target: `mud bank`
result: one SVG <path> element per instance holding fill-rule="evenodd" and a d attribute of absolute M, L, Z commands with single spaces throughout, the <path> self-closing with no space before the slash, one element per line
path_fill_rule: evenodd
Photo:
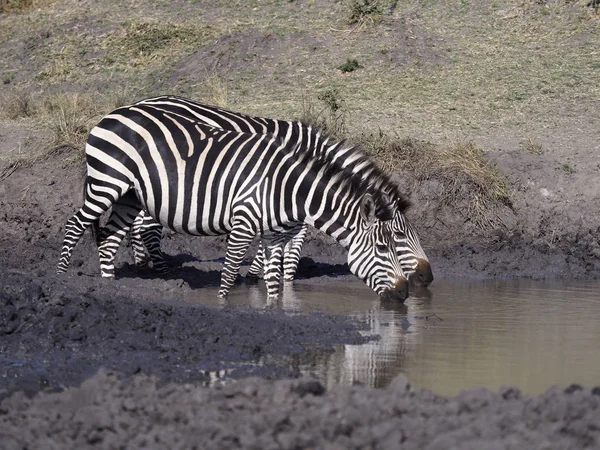
<path fill-rule="evenodd" d="M 137 375 L 129 382 L 124 382 L 115 374 L 102 370 L 80 387 L 60 393 L 43 393 L 30 400 L 20 393 L 0 403 L 0 439 L 2 448 L 120 448 L 289 449 L 312 448 L 345 449 L 486 449 L 531 448 L 541 449 L 596 448 L 600 445 L 600 388 L 586 389 L 573 385 L 565 390 L 551 389 L 536 398 L 523 396 L 515 389 L 505 388 L 496 393 L 484 389 L 468 390 L 453 398 L 440 397 L 425 391 L 412 391 L 405 376 L 396 377 L 388 388 L 379 390 L 357 386 L 327 390 L 317 381 L 308 379 L 271 381 L 253 378 L 213 388 L 184 384 L 157 385 L 155 379 Z"/>
<path fill-rule="evenodd" d="M 264 355 L 299 354 L 308 346 L 319 346 L 323 352 L 336 343 L 361 343 L 366 341 L 358 332 L 359 326 L 347 319 L 319 314 L 289 315 L 276 308 L 266 310 L 225 307 L 218 309 L 177 301 L 160 301 L 160 294 L 144 299 L 137 295 L 119 293 L 115 285 L 104 288 L 91 286 L 66 288 L 51 280 L 42 281 L 14 272 L 4 272 L 0 298 L 0 365 L 3 371 L 0 381 L 0 398 L 20 389 L 31 395 L 41 390 L 58 390 L 77 385 L 103 367 L 117 370 L 127 377 L 141 373 L 155 376 L 159 382 L 188 382 L 209 383 L 221 377 L 232 379 L 253 375 L 271 378 L 299 376 L 298 369 L 262 362 Z"/>

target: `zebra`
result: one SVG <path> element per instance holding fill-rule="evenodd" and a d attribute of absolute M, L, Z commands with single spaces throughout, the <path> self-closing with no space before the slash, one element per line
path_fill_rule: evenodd
<path fill-rule="evenodd" d="M 398 208 L 405 208 L 407 201 L 399 195 L 392 199 L 380 189 L 391 182 L 381 171 L 362 178 L 353 177 L 339 162 L 339 153 L 350 155 L 358 161 L 369 161 L 358 148 L 328 147 L 328 153 L 312 157 L 306 149 L 308 142 L 291 143 L 273 134 L 246 133 L 216 128 L 177 112 L 161 111 L 150 105 L 141 102 L 117 109 L 105 116 L 90 132 L 85 149 L 87 168 L 83 205 L 67 222 L 57 272 L 66 272 L 74 248 L 86 229 L 112 206 L 109 222 L 99 233 L 100 270 L 103 277 L 114 277 L 114 257 L 121 241 L 139 213 L 144 210 L 162 226 L 180 233 L 196 235 L 229 235 L 225 260 L 218 296 L 226 297 L 234 282 L 245 254 L 254 236 L 262 234 L 266 250 L 277 249 L 288 232 L 300 223 L 308 224 L 331 236 L 347 249 L 349 270 L 383 298 L 404 301 L 408 295 L 408 283 L 397 257 L 391 220 Z M 269 296 L 277 295 L 280 280 L 274 277 L 267 285 Z M 308 136 L 312 142 L 321 139 L 320 130 L 311 129 Z"/>
<path fill-rule="evenodd" d="M 153 106 L 157 110 L 191 117 L 199 121 L 222 129 L 255 133 L 271 133 L 280 136 L 284 141 L 298 143 L 306 141 L 311 142 L 306 148 L 313 156 L 327 151 L 327 142 L 323 140 L 316 142 L 310 140 L 310 126 L 299 122 L 290 122 L 260 117 L 254 117 L 203 104 L 178 96 L 161 96 L 143 100 L 139 103 Z M 398 255 L 404 272 L 415 285 L 428 286 L 434 279 L 430 263 L 421 245 L 418 234 L 413 226 L 407 219 L 403 208 L 398 208 L 394 218 L 393 227 Z M 134 222 L 131 241 L 134 252 L 134 262 L 144 266 L 147 262 L 143 248 L 146 247 L 156 270 L 163 273 L 168 273 L 169 269 L 160 250 L 160 238 L 161 230 L 152 219 L 141 212 Z M 296 228 L 288 232 L 288 239 L 285 245 L 283 264 L 283 279 L 290 282 L 294 279 L 300 258 L 300 254 L 307 232 L 306 226 L 300 223 Z M 248 271 L 247 276 L 258 277 L 262 269 L 268 272 L 272 270 L 263 260 L 263 247 L 260 241 L 257 253 Z M 355 160 L 352 169 L 356 176 L 362 176 L 374 169 L 372 164 L 362 162 L 359 166 Z M 387 195 L 394 196 L 398 188 L 390 187 Z"/>

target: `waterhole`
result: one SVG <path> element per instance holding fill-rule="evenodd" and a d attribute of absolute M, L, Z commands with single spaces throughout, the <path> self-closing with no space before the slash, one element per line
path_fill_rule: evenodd
<path fill-rule="evenodd" d="M 357 281 L 314 284 L 306 279 L 284 287 L 283 295 L 269 306 L 281 308 L 292 313 L 313 311 L 350 316 L 368 324 L 367 334 L 378 335 L 377 339 L 366 344 L 338 346 L 334 352 L 309 351 L 300 356 L 288 357 L 289 363 L 304 372 L 317 375 L 330 387 L 334 385 L 349 385 L 358 382 L 374 387 L 384 387 L 398 374 L 405 373 L 414 389 L 424 388 L 441 395 L 453 395 L 465 389 L 483 386 L 496 391 L 502 386 L 511 385 L 528 394 L 537 395 L 553 385 L 564 387 L 574 383 L 590 387 L 600 385 L 600 281 L 465 280 L 438 280 L 427 290 L 413 291 L 404 304 L 384 304 L 368 288 Z M 261 308 L 267 306 L 264 285 L 248 287 L 235 286 L 227 302 Z M 204 294 L 200 297 L 189 296 L 188 300 L 219 304 L 215 296 Z"/>

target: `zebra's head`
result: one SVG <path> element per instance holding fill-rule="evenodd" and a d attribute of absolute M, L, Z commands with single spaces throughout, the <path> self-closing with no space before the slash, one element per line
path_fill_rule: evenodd
<path fill-rule="evenodd" d="M 392 229 L 398 258 L 404 272 L 411 282 L 418 286 L 427 287 L 434 279 L 429 261 L 421 245 L 417 232 L 407 218 L 402 210 L 397 209 L 392 221 Z"/>
<path fill-rule="evenodd" d="M 352 273 L 361 279 L 383 299 L 403 302 L 408 296 L 408 281 L 401 267 L 396 251 L 396 245 L 392 228 L 392 220 L 383 220 L 378 216 L 376 205 L 371 195 L 365 194 L 360 201 L 360 221 L 355 234 L 348 248 L 348 265 Z"/>

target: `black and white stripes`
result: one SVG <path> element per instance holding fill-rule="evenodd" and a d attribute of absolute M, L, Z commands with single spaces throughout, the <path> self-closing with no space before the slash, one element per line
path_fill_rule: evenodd
<path fill-rule="evenodd" d="M 264 235 L 267 243 L 274 240 L 273 233 L 285 233 L 303 223 L 310 225 L 333 237 L 347 249 L 349 269 L 379 294 L 403 300 L 407 297 L 406 279 L 397 257 L 391 219 L 403 204 L 383 193 L 389 180 L 375 170 L 358 178 L 340 162 L 351 157 L 359 163 L 368 159 L 359 151 L 339 145 L 329 146 L 319 131 L 308 127 L 290 125 L 284 134 L 275 133 L 260 134 L 226 130 L 207 125 L 208 120 L 199 121 L 188 112 L 156 106 L 149 100 L 116 110 L 107 116 L 91 131 L 86 147 L 87 172 L 84 205 L 67 223 L 58 271 L 66 271 L 74 247 L 87 227 L 112 206 L 111 218 L 100 234 L 99 247 L 102 276 L 114 277 L 114 257 L 119 244 L 139 213 L 144 210 L 161 225 L 177 232 L 195 235 L 229 235 L 219 295 L 225 296 L 231 288 L 249 244 L 256 234 Z M 293 132 L 302 133 L 302 139 L 291 139 Z M 269 289 L 272 296 L 275 278 L 281 275 L 276 273 Z"/>
<path fill-rule="evenodd" d="M 347 153 L 346 149 L 341 148 L 339 143 L 330 143 L 308 125 L 297 122 L 291 122 L 259 117 L 254 117 L 198 103 L 188 99 L 174 96 L 163 96 L 144 100 L 140 103 L 154 107 L 157 111 L 168 112 L 193 119 L 226 130 L 265 134 L 270 133 L 277 136 L 285 143 L 296 146 L 313 156 L 324 155 L 333 152 L 332 158 L 343 167 L 351 170 L 353 176 L 361 178 L 380 171 L 372 161 L 361 157 L 355 152 Z M 388 181 L 383 188 L 392 201 L 396 201 L 399 206 L 396 210 L 393 228 L 398 256 L 405 274 L 418 284 L 426 286 L 433 280 L 430 264 L 421 245 L 418 235 L 405 216 L 404 211 L 407 205 L 404 199 L 398 195 L 396 186 Z M 287 235 L 291 240 L 286 244 L 283 259 L 285 280 L 293 280 L 297 267 L 306 231 L 305 227 L 299 226 L 295 233 Z M 263 264 L 262 244 L 249 271 L 250 275 L 258 275 L 263 267 L 266 273 L 275 270 L 271 266 L 278 263 L 276 258 Z M 160 246 L 147 247 L 155 266 L 165 268 L 164 260 L 160 260 Z M 155 227 L 151 229 L 147 227 L 142 233 L 134 230 L 133 242 L 134 246 L 140 246 L 139 241 L 135 243 L 135 236 L 140 235 L 158 233 L 160 229 Z M 144 241 L 155 243 L 161 240 L 155 236 L 145 236 Z"/>

